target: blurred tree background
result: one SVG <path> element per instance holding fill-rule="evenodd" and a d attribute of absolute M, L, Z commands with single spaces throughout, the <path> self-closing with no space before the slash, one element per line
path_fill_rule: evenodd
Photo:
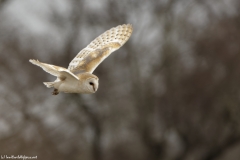
<path fill-rule="evenodd" d="M 16 155 L 37 156 L 42 160 L 151 160 L 240 160 L 240 154 L 240 2 L 236 0 L 130 0 L 117 1 L 109 0 L 92 1 L 88 0 L 43 0 L 39 1 L 29 0 L 0 0 L 0 155 Z M 98 92 L 92 95 L 66 94 L 61 93 L 57 96 L 51 96 L 52 90 L 46 88 L 42 82 L 56 79 L 27 61 L 32 58 L 37 59 L 43 62 L 66 67 L 73 57 L 92 40 L 106 30 L 124 23 L 132 23 L 134 28 L 133 34 L 126 44 L 103 62 L 94 72 L 100 79 L 100 84 Z"/>

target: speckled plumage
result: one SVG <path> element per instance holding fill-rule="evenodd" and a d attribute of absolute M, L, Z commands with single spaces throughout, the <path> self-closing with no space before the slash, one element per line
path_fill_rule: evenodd
<path fill-rule="evenodd" d="M 125 25 L 120 25 L 105 32 L 91 42 L 86 48 L 82 49 L 70 63 L 68 67 L 69 70 L 74 73 L 74 72 L 79 71 L 92 73 L 99 64 L 113 52 L 121 47 L 130 37 L 132 33 L 132 25 L 128 24 L 127 25 L 123 24 Z"/>
<path fill-rule="evenodd" d="M 52 94 L 56 96 L 59 92 L 74 93 L 95 93 L 98 88 L 98 77 L 92 74 L 99 64 L 105 59 L 113 52 L 120 48 L 129 39 L 131 35 L 133 30 L 132 25 L 128 24 L 123 24 L 125 25 L 120 25 L 109 30 L 105 32 L 92 41 L 86 48 L 82 49 L 70 63 L 68 69 L 61 67 L 48 64 L 40 62 L 37 60 L 29 60 L 31 63 L 40 67 L 45 71 L 57 77 L 57 79 L 53 82 L 43 82 L 49 88 L 53 87 L 55 88 Z"/>

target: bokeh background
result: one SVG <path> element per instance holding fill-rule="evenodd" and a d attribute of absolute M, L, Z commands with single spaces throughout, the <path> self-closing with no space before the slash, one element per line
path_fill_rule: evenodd
<path fill-rule="evenodd" d="M 100 0 L 96 1 L 88 0 L 0 0 L 0 155 L 15 155 L 38 156 L 38 160 L 197 160 L 240 160 L 240 0 L 124 0 L 120 1 L 108 0 Z M 91 95 L 67 94 L 51 95 L 52 89 L 47 89 L 41 82 L 52 81 L 56 78 L 29 63 L 29 59 L 34 58 L 46 63 L 67 67 L 72 58 L 91 41 L 106 30 L 121 24 L 131 23 L 134 28 L 132 36 L 126 44 L 103 62 L 94 72 L 100 79 L 100 86 L 97 93 Z"/>

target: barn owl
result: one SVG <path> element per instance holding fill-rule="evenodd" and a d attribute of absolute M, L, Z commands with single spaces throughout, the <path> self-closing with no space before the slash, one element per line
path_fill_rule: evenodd
<path fill-rule="evenodd" d="M 61 67 L 49 64 L 43 63 L 37 60 L 31 59 L 29 60 L 31 63 L 40 67 L 45 71 L 52 75 L 58 78 L 53 82 L 42 82 L 49 88 L 54 87 L 53 95 L 57 95 L 59 92 L 72 93 L 79 93 L 88 94 L 95 93 L 99 87 L 98 78 L 96 75 L 92 74 L 96 67 L 113 52 L 115 51 L 125 44 L 125 43 L 130 37 L 132 33 L 133 29 L 132 25 L 128 24 L 124 24 L 110 29 L 105 32 L 92 41 L 89 45 L 80 51 L 73 60 L 69 63 L 68 69 Z"/>

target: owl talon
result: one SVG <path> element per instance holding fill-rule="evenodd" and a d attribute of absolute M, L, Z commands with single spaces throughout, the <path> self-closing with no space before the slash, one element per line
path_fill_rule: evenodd
<path fill-rule="evenodd" d="M 52 95 L 58 95 L 59 93 L 57 89 L 54 89 L 54 92 L 53 90 Z"/>

